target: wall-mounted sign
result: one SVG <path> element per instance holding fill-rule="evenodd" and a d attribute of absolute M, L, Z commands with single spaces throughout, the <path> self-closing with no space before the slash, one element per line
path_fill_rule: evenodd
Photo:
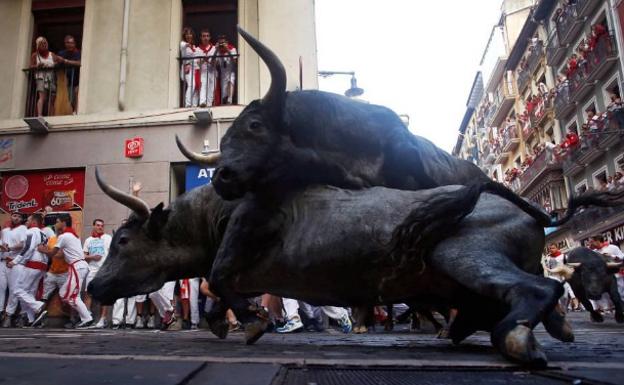
<path fill-rule="evenodd" d="M 194 188 L 204 185 L 209 184 L 214 173 L 214 168 L 203 167 L 199 165 L 195 164 L 189 164 L 186 166 L 185 181 L 185 191 L 188 191 Z"/>
<path fill-rule="evenodd" d="M 2 173 L 2 194 L 0 202 L 1 210 L 5 212 L 20 211 L 26 213 L 31 213 L 43 210 L 46 206 L 50 206 L 53 211 L 63 211 L 81 209 L 84 204 L 84 170 L 55 171 L 19 172 L 10 172 Z"/>
<path fill-rule="evenodd" d="M 134 137 L 136 138 L 126 139 L 125 144 L 125 156 L 129 158 L 137 158 L 143 156 L 144 146 L 144 139 L 141 137 Z"/>
<path fill-rule="evenodd" d="M 0 141 L 0 169 L 14 168 L 14 160 L 13 151 L 15 144 L 15 138 L 2 138 Z"/>

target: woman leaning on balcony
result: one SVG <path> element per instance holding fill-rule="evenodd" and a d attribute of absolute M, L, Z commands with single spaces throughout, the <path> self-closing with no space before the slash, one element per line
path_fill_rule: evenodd
<path fill-rule="evenodd" d="M 48 42 L 46 38 L 40 36 L 35 40 L 36 50 L 31 57 L 31 68 L 35 68 L 40 70 L 35 71 L 35 76 L 37 96 L 37 101 L 36 108 L 37 116 L 42 116 L 46 102 L 48 103 L 47 111 L 49 116 L 53 114 L 53 108 L 56 91 L 56 81 L 53 69 L 56 64 L 63 62 L 62 58 L 49 51 L 48 46 Z"/>

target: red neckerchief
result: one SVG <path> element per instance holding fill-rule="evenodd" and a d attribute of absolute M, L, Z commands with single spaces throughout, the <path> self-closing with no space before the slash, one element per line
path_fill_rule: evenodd
<path fill-rule="evenodd" d="M 64 229 L 63 234 L 65 233 L 69 233 L 73 234 L 76 238 L 79 238 L 77 234 L 74 230 L 73 228 L 68 226 Z"/>
<path fill-rule="evenodd" d="M 15 224 L 11 221 L 9 225 L 11 229 L 15 229 L 17 227 L 21 226 L 21 224 Z"/>
<path fill-rule="evenodd" d="M 28 229 L 35 228 L 40 229 L 43 227 L 36 225 L 32 225 L 28 227 L 30 228 Z"/>
<path fill-rule="evenodd" d="M 550 253 L 550 257 L 554 257 L 553 258 L 557 257 L 561 255 L 561 252 L 559 251 L 557 251 L 555 252 L 551 254 Z"/>
<path fill-rule="evenodd" d="M 94 231 L 92 231 L 91 236 L 91 237 L 96 238 L 101 238 L 104 233 L 99 234 Z"/>
<path fill-rule="evenodd" d="M 208 54 L 208 52 L 212 49 L 213 45 L 210 43 L 207 44 L 209 45 L 204 46 L 200 44 L 199 47 L 204 53 L 204 54 Z M 207 48 L 204 48 L 205 47 Z"/>
<path fill-rule="evenodd" d="M 611 244 L 607 241 L 603 243 L 600 248 L 601 248 L 601 249 L 610 245 Z"/>

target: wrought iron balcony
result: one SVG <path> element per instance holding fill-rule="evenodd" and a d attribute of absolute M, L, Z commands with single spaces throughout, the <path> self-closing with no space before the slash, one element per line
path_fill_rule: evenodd
<path fill-rule="evenodd" d="M 537 105 L 533 109 L 530 114 L 530 122 L 532 127 L 538 127 L 545 119 L 552 110 L 553 106 L 553 101 L 551 97 L 547 96 L 548 97 L 539 97 Z"/>
<path fill-rule="evenodd" d="M 560 44 L 565 45 L 571 43 L 581 31 L 583 27 L 584 20 L 578 16 L 577 10 L 576 6 L 570 5 L 562 8 L 560 13 L 555 15 L 555 22 Z"/>
<path fill-rule="evenodd" d="M 180 107 L 208 107 L 229 104 L 237 104 L 237 99 L 236 92 L 237 86 L 236 81 L 232 82 L 217 81 L 218 77 L 223 78 L 231 78 L 231 74 L 238 71 L 237 61 L 240 56 L 237 54 L 213 54 L 215 55 L 197 56 L 189 56 L 179 57 L 181 81 L 180 82 L 180 95 L 179 99 Z M 238 79 L 238 75 L 233 78 Z"/>
<path fill-rule="evenodd" d="M 562 60 L 565 56 L 567 49 L 567 45 L 561 45 L 559 41 L 558 34 L 555 30 L 550 36 L 547 43 L 546 50 L 546 58 L 549 65 L 555 67 L 559 66 Z"/>
<path fill-rule="evenodd" d="M 607 70 L 609 70 L 612 65 L 617 62 L 618 56 L 616 40 L 613 35 L 603 35 L 598 39 L 594 48 L 588 55 L 587 61 L 588 63 L 587 81 L 594 81 L 604 75 Z"/>
<path fill-rule="evenodd" d="M 549 153 L 545 150 L 543 150 L 524 171 L 519 177 L 521 188 L 524 191 L 543 175 L 547 172 L 554 170 L 561 170 L 561 164 L 548 156 Z"/>
<path fill-rule="evenodd" d="M 518 127 L 514 124 L 508 126 L 504 129 L 503 134 L 501 139 L 502 149 L 503 152 L 510 152 L 515 150 L 518 146 L 520 142 L 520 138 L 518 137 L 517 128 Z"/>
<path fill-rule="evenodd" d="M 80 67 L 71 65 L 56 65 L 55 67 L 47 68 L 28 68 L 23 70 L 26 75 L 28 80 L 26 104 L 24 117 L 70 115 L 76 112 L 77 102 L 77 95 L 79 84 L 79 73 Z"/>
<path fill-rule="evenodd" d="M 494 127 L 499 126 L 502 121 L 514 104 L 517 92 L 512 78 L 505 76 L 503 80 L 497 88 L 494 94 L 491 115 L 490 114 L 488 120 L 489 125 Z"/>
<path fill-rule="evenodd" d="M 529 47 L 529 52 L 526 58 L 526 66 L 523 71 L 518 71 L 518 89 L 521 94 L 527 85 L 528 85 L 531 78 L 539 66 L 541 60 L 544 56 L 544 48 L 543 41 L 539 40 L 536 44 Z"/>
<path fill-rule="evenodd" d="M 590 15 L 592 11 L 596 9 L 599 4 L 600 6 L 601 2 L 600 0 L 577 0 L 576 3 L 576 9 L 578 17 L 585 17 Z"/>
<path fill-rule="evenodd" d="M 566 80 L 566 83 L 557 87 L 557 90 L 554 101 L 554 106 L 555 116 L 559 119 L 565 119 L 575 108 L 574 102 L 570 100 L 570 90 L 569 81 Z"/>

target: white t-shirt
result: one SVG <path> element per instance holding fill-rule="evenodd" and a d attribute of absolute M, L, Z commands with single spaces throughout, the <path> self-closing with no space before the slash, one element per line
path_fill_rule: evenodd
<path fill-rule="evenodd" d="M 608 244 L 610 245 L 605 246 L 599 250 L 598 251 L 599 253 L 607 255 L 613 258 L 615 257 L 620 259 L 624 259 L 624 254 L 621 249 L 617 246 L 612 244 Z"/>
<path fill-rule="evenodd" d="M 79 238 L 71 233 L 64 233 L 59 235 L 55 247 L 59 248 L 63 253 L 65 257 L 65 261 L 69 264 L 76 262 L 80 260 L 84 260 L 84 256 L 82 246 Z"/>
<path fill-rule="evenodd" d="M 112 238 L 109 234 L 104 234 L 100 237 L 88 237 L 84 243 L 83 251 L 89 255 L 99 255 L 103 257 L 98 261 L 89 261 L 89 270 L 92 272 L 97 272 L 104 262 L 108 254 Z"/>
<path fill-rule="evenodd" d="M 565 254 L 561 253 L 558 257 L 547 256 L 544 263 L 546 268 L 551 270 L 564 263 L 565 258 Z M 564 278 L 561 274 L 555 273 L 549 272 L 551 271 L 546 270 L 546 277 L 562 282 Z"/>
<path fill-rule="evenodd" d="M 9 233 L 11 229 L 8 227 L 4 227 L 0 232 L 0 240 L 3 245 L 7 244 L 8 246 Z M 0 258 L 3 259 L 7 256 L 8 256 L 8 252 L 0 252 Z"/>
<path fill-rule="evenodd" d="M 6 240 L 3 241 L 8 244 L 9 248 L 13 248 L 17 245 L 26 241 L 27 235 L 27 229 L 25 225 L 21 225 L 12 229 L 8 232 L 8 236 Z M 12 258 L 18 255 L 21 250 L 14 250 L 16 251 L 11 251 L 7 253 L 8 257 Z"/>

